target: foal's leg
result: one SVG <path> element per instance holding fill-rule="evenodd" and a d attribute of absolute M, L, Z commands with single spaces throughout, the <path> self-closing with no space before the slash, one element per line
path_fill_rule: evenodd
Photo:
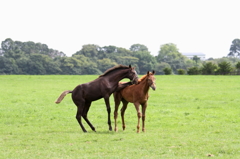
<path fill-rule="evenodd" d="M 95 128 L 90 122 L 87 117 L 87 114 L 89 110 L 91 103 L 92 102 L 87 102 L 86 101 L 85 106 L 83 110 L 82 116 L 87 123 L 91 128 L 92 130 L 96 132 Z"/>
<path fill-rule="evenodd" d="M 106 97 L 104 98 L 107 109 L 108 115 L 108 120 L 109 130 L 112 131 L 111 121 L 110 116 L 111 110 L 109 102 L 109 97 Z"/>
<path fill-rule="evenodd" d="M 114 99 L 115 103 L 114 118 L 115 126 L 114 131 L 117 132 L 118 131 L 117 124 L 118 110 L 120 104 L 121 98 L 121 97 L 120 93 L 116 92 L 114 92 Z"/>
<path fill-rule="evenodd" d="M 139 107 L 140 104 L 138 103 L 134 103 L 137 113 L 138 119 L 137 129 L 137 133 L 139 133 L 140 126 L 140 122 L 141 114 Z"/>
<path fill-rule="evenodd" d="M 142 105 L 142 131 L 145 132 L 145 116 L 147 105 L 147 101 L 146 103 Z"/>
<path fill-rule="evenodd" d="M 122 125 L 123 130 L 125 130 L 126 127 L 124 119 L 125 110 L 126 110 L 128 103 L 125 99 L 122 99 L 123 107 L 122 105 L 121 111 Z"/>
<path fill-rule="evenodd" d="M 81 118 L 83 111 L 83 105 L 77 105 L 77 111 L 76 118 L 79 124 L 83 131 L 83 132 L 87 132 L 82 123 Z"/>

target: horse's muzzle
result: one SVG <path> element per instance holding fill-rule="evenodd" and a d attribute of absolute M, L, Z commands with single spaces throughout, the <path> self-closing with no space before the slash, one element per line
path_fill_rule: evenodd
<path fill-rule="evenodd" d="M 131 83 L 134 84 L 138 84 L 138 77 L 136 76 L 132 79 Z"/>
<path fill-rule="evenodd" d="M 151 85 L 153 86 L 151 86 L 152 90 L 156 91 L 154 90 L 156 90 L 156 86 Z"/>

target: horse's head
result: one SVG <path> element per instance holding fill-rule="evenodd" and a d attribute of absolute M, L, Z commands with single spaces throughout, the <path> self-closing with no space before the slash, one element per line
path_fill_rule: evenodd
<path fill-rule="evenodd" d="M 153 69 L 152 73 L 148 71 L 147 74 L 147 78 L 148 76 L 147 81 L 149 86 L 154 90 L 156 89 L 156 85 L 155 80 L 156 80 L 154 76 L 155 72 Z"/>
<path fill-rule="evenodd" d="M 127 75 L 129 79 L 130 79 L 133 84 L 138 84 L 138 75 L 135 69 L 135 67 L 131 67 L 131 65 L 129 65 L 129 70 L 128 75 Z"/>

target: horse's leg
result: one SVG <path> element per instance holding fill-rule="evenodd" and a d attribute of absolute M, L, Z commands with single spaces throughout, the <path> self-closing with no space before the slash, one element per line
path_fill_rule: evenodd
<path fill-rule="evenodd" d="M 82 123 L 81 118 L 83 111 L 83 106 L 81 105 L 77 105 L 77 111 L 76 118 L 79 124 L 83 131 L 83 132 L 87 132 Z"/>
<path fill-rule="evenodd" d="M 140 104 L 138 103 L 134 103 L 137 113 L 138 119 L 137 129 L 137 133 L 139 133 L 140 126 L 140 122 L 141 114 L 139 107 Z"/>
<path fill-rule="evenodd" d="M 108 114 L 108 120 L 109 130 L 112 131 L 111 121 L 110 116 L 111 110 L 109 100 L 109 95 L 108 97 L 104 97 L 105 102 Z"/>
<path fill-rule="evenodd" d="M 92 130 L 96 132 L 95 128 L 90 122 L 87 117 L 87 114 L 89 110 L 91 103 L 92 102 L 87 102 L 86 101 L 85 106 L 83 110 L 82 116 L 87 123 L 91 128 Z"/>
<path fill-rule="evenodd" d="M 123 107 L 122 105 L 121 111 L 122 125 L 123 130 L 125 130 L 126 127 L 124 119 L 125 110 L 126 110 L 128 102 L 124 99 L 122 99 Z"/>
<path fill-rule="evenodd" d="M 145 120 L 146 114 L 145 116 L 147 105 L 147 101 L 146 103 L 142 105 L 142 131 L 145 132 Z"/>
<path fill-rule="evenodd" d="M 114 115 L 115 128 L 114 129 L 115 133 L 116 132 L 118 131 L 117 124 L 118 110 L 120 104 L 121 98 L 121 96 L 119 92 L 114 92 L 113 96 L 114 95 L 115 106 Z"/>

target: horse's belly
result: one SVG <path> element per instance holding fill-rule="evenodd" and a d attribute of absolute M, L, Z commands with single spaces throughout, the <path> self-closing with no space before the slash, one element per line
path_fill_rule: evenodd
<path fill-rule="evenodd" d="M 87 95 L 86 97 L 85 95 L 85 100 L 91 101 L 95 101 L 100 99 L 104 97 L 100 95 L 96 96 L 97 95 Z"/>

